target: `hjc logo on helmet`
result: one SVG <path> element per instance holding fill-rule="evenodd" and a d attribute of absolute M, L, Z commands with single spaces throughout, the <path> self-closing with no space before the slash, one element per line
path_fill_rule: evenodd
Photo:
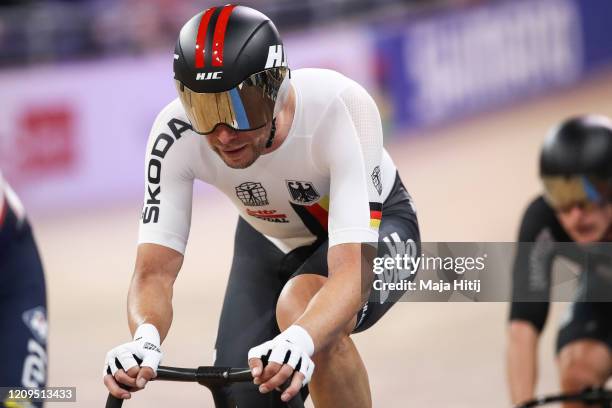
<path fill-rule="evenodd" d="M 197 80 L 215 80 L 222 79 L 222 71 L 216 71 L 218 72 L 198 73 L 197 72 L 196 79 Z"/>
<path fill-rule="evenodd" d="M 269 47 L 266 65 L 265 64 L 265 69 L 278 67 L 281 66 L 286 67 L 287 65 L 286 55 L 285 54 L 282 45 L 273 45 Z"/>

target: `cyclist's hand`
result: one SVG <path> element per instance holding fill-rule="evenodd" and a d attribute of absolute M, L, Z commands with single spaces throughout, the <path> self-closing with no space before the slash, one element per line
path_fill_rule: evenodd
<path fill-rule="evenodd" d="M 314 344 L 309 334 L 301 326 L 293 325 L 273 339 L 249 350 L 248 357 L 249 366 L 253 375 L 255 384 L 260 385 L 259 392 L 266 393 L 278 388 L 291 378 L 290 386 L 282 391 L 281 399 L 286 402 L 290 400 L 298 393 L 300 389 L 310 381 L 315 366 L 311 358 L 314 351 Z"/>
<path fill-rule="evenodd" d="M 112 395 L 118 398 L 127 399 L 131 397 L 130 392 L 137 391 L 144 388 L 147 382 L 156 376 L 156 371 L 162 357 L 162 353 L 160 349 L 160 336 L 155 326 L 148 324 L 142 324 L 136 331 L 132 342 L 125 343 L 109 351 L 106 356 L 104 372 L 104 384 Z"/>

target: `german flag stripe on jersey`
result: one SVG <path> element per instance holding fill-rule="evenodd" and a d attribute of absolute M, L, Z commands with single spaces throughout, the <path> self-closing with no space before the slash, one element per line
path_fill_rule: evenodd
<path fill-rule="evenodd" d="M 304 224 L 312 234 L 318 237 L 323 237 L 327 236 L 328 226 L 328 218 L 329 198 L 328 196 L 324 196 L 316 203 L 309 205 L 300 205 L 291 203 L 292 207 Z"/>
<path fill-rule="evenodd" d="M 371 202 L 369 203 L 370 213 L 370 227 L 375 229 L 379 228 L 382 217 L 382 203 L 378 202 Z"/>

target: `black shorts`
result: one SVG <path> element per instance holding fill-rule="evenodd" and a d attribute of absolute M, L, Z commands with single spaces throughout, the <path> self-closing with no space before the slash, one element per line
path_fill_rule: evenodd
<path fill-rule="evenodd" d="M 46 386 L 47 370 L 47 355 L 46 348 L 47 332 L 45 283 L 42 267 L 37 248 L 29 224 L 25 221 L 18 221 L 13 212 L 9 210 L 0 231 L 0 386 L 40 388 Z M 4 400 L 5 396 L 0 395 L 0 407 Z M 41 403 L 36 403 L 32 406 L 41 407 Z"/>
<path fill-rule="evenodd" d="M 607 345 L 612 352 L 612 303 L 602 302 L 591 303 L 583 302 L 574 302 L 569 306 L 558 333 L 556 347 L 557 354 L 567 345 L 575 341 L 587 339 L 597 340 Z"/>
<path fill-rule="evenodd" d="M 247 354 L 249 349 L 273 338 L 279 334 L 276 318 L 276 303 L 285 284 L 293 277 L 309 273 L 327 276 L 327 260 L 328 240 L 321 240 L 311 245 L 298 248 L 286 254 L 281 251 L 240 217 L 236 230 L 233 261 L 220 319 L 216 344 L 216 354 L 215 365 L 222 367 L 242 367 L 247 365 Z M 380 241 L 392 235 L 394 239 L 398 238 L 405 242 L 410 239 L 421 245 L 417 218 L 408 193 L 397 175 L 391 192 L 383 204 L 383 213 L 379 230 Z M 284 407 L 280 400 L 279 393 L 260 394 L 252 383 L 235 385 L 213 392 L 216 406 L 225 408 L 231 398 L 242 408 Z M 355 332 L 363 331 L 377 322 L 393 305 L 392 300 L 384 303 L 370 302 L 358 313 Z M 388 249 L 388 245 L 379 245 L 379 256 Z M 307 386 L 302 391 L 303 400 L 307 395 Z"/>

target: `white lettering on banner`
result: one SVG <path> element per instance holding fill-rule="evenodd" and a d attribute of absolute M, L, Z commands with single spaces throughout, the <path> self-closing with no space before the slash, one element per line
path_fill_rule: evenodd
<path fill-rule="evenodd" d="M 269 47 L 268 55 L 266 64 L 265 69 L 282 66 L 287 66 L 287 64 L 284 52 L 282 45 L 275 45 Z"/>
<path fill-rule="evenodd" d="M 415 94 L 406 97 L 412 98 L 410 105 L 419 120 L 429 123 L 444 119 L 459 110 L 475 110 L 499 101 L 507 100 L 518 92 L 532 92 L 552 84 L 570 83 L 580 74 L 582 59 L 579 19 L 579 14 L 574 2 L 569 0 L 531 0 L 504 3 L 470 11 L 464 14 L 417 23 L 406 32 L 409 44 L 404 51 L 406 74 L 415 85 Z"/>
<path fill-rule="evenodd" d="M 413 239 L 409 239 L 404 243 L 396 231 L 387 236 L 382 239 L 382 240 L 387 248 L 387 252 L 384 257 L 385 261 L 389 259 L 393 260 L 399 256 L 400 258 L 404 256 L 409 259 L 412 259 L 417 256 L 417 246 Z M 406 268 L 399 268 L 395 265 L 387 265 L 379 275 L 378 273 L 378 279 L 385 283 L 397 283 L 409 278 L 413 273 L 414 270 L 411 265 Z M 386 301 L 390 294 L 388 289 L 379 290 L 379 301 L 381 304 Z"/>
<path fill-rule="evenodd" d="M 373 288 L 378 291 L 399 291 L 403 292 L 407 291 L 414 292 L 436 292 L 440 293 L 445 292 L 469 292 L 480 293 L 481 287 L 481 279 L 471 280 L 459 280 L 452 283 L 441 280 L 436 281 L 434 280 L 428 279 L 426 280 L 421 280 L 417 282 L 413 281 L 385 282 L 378 280 L 373 283 Z"/>

